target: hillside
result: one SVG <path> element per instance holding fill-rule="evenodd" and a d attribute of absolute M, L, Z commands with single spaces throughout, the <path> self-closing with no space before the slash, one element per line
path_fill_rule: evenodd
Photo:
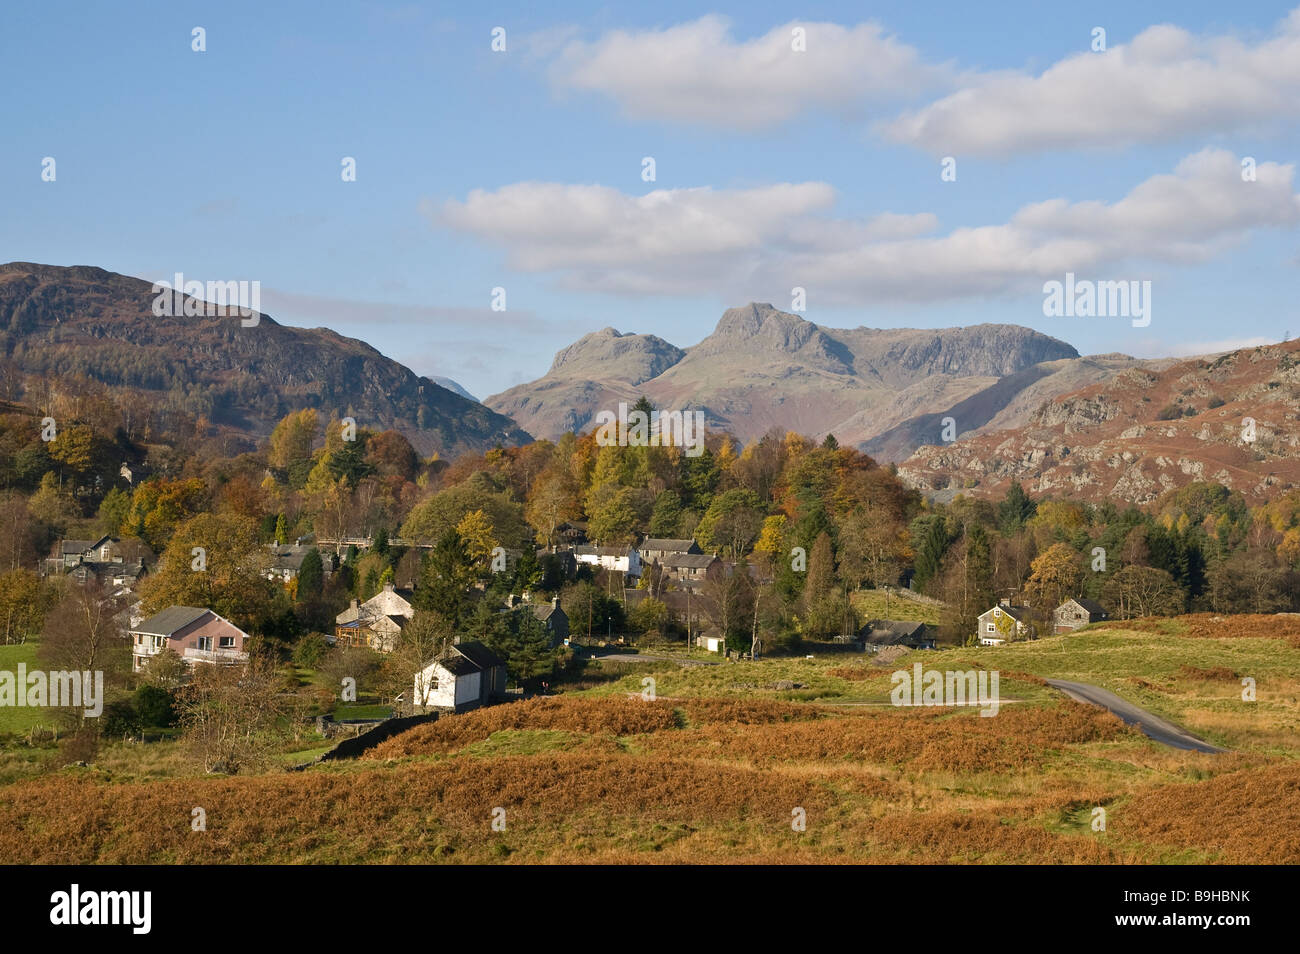
<path fill-rule="evenodd" d="M 1135 366 L 1041 404 L 1021 426 L 974 435 L 951 444 L 921 447 L 899 467 L 899 475 L 910 484 L 943 498 L 962 492 L 977 496 L 999 497 L 1013 481 L 1021 481 L 1028 492 L 1099 502 L 1107 499 L 1142 504 L 1193 481 L 1213 481 L 1243 493 L 1251 504 L 1266 500 L 1300 483 L 1300 461 L 1295 454 L 1300 441 L 1300 363 L 1296 356 L 1300 342 L 1293 342 L 1231 352 L 1213 358 Z M 1242 424 L 1248 417 L 1255 422 L 1253 441 Z"/>
<path fill-rule="evenodd" d="M 152 403 L 206 418 L 214 425 L 253 442 L 263 439 L 286 412 L 306 406 L 355 417 L 361 427 L 400 430 L 421 453 L 449 457 L 465 451 L 526 442 L 530 437 L 508 418 L 420 376 L 361 341 L 328 330 L 286 327 L 264 314 L 255 326 L 245 328 L 236 316 L 155 317 L 151 283 L 96 268 L 12 263 L 0 266 L 0 357 L 7 358 L 20 376 L 85 376 L 113 389 L 142 393 Z"/>
<path fill-rule="evenodd" d="M 776 427 L 820 437 L 832 432 L 842 444 L 859 446 L 881 460 L 901 460 L 928 439 L 931 423 L 961 407 L 963 429 L 973 429 L 1016 406 L 1021 395 L 1032 387 L 1039 400 L 1139 362 L 1120 356 L 1084 360 L 1066 343 L 1021 326 L 991 324 L 935 330 L 827 328 L 762 303 L 726 310 L 710 335 L 691 348 L 679 349 L 652 335 L 627 335 L 608 327 L 560 351 L 546 376 L 486 399 L 486 405 L 511 416 L 536 435 L 553 438 L 567 431 L 589 428 L 596 412 L 643 394 L 661 408 L 703 409 L 711 426 L 724 428 L 746 442 Z"/>

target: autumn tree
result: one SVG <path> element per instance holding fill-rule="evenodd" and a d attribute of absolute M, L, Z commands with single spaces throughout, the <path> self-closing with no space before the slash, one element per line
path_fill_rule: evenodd
<path fill-rule="evenodd" d="M 44 586 L 35 572 L 24 569 L 15 569 L 0 575 L 0 644 L 23 643 L 40 635 L 50 600 L 53 595 L 52 589 Z"/>
<path fill-rule="evenodd" d="M 1065 543 L 1057 543 L 1048 548 L 1032 562 L 1030 576 L 1026 584 L 1026 597 L 1039 618 L 1045 620 L 1065 598 L 1079 593 L 1083 579 L 1083 573 L 1078 552 Z"/>
<path fill-rule="evenodd" d="M 319 414 L 314 408 L 306 408 L 286 415 L 275 427 L 269 439 L 268 462 L 271 467 L 285 471 L 295 464 L 311 461 L 313 447 L 319 431 Z"/>
<path fill-rule="evenodd" d="M 761 502 L 753 491 L 737 488 L 723 492 L 715 496 L 696 529 L 696 536 L 703 546 L 725 549 L 734 559 L 739 559 L 746 551 L 762 527 L 764 516 Z"/>
<path fill-rule="evenodd" d="M 536 541 L 550 547 L 556 543 L 556 532 L 560 524 L 578 519 L 580 515 L 580 508 L 577 503 L 574 481 L 563 472 L 553 471 L 541 475 L 536 480 L 528 497 L 525 513 L 528 522 L 537 532 Z"/>
<path fill-rule="evenodd" d="M 470 560 L 479 570 L 479 574 L 484 576 L 489 572 L 493 551 L 499 545 L 490 520 L 482 510 L 475 510 L 465 515 L 456 527 L 456 533 L 463 542 Z"/>
<path fill-rule="evenodd" d="M 241 628 L 248 629 L 270 610 L 274 594 L 273 584 L 266 578 L 270 555 L 258 542 L 257 526 L 253 521 L 233 514 L 199 514 L 178 527 L 163 553 L 157 571 L 145 578 L 140 591 L 145 613 L 154 613 L 173 605 L 206 607 L 229 619 Z"/>

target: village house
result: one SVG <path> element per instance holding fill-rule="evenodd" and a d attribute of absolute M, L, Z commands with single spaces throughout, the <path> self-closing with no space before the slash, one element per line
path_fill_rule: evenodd
<path fill-rule="evenodd" d="M 547 602 L 534 602 L 526 592 L 522 597 L 513 594 L 506 600 L 506 609 L 511 610 L 529 611 L 541 622 L 551 637 L 552 648 L 568 640 L 570 633 L 569 619 L 561 607 L 558 595 Z"/>
<path fill-rule="evenodd" d="M 391 583 L 386 583 L 380 593 L 360 604 L 354 599 L 348 609 L 337 615 L 334 637 L 337 644 L 371 648 L 379 652 L 391 652 L 396 642 L 397 638 L 415 613 L 411 601 L 413 591 L 396 589 Z"/>
<path fill-rule="evenodd" d="M 1053 611 L 1053 632 L 1058 635 L 1071 632 L 1089 624 L 1106 619 L 1108 614 L 1100 604 L 1090 599 L 1081 597 L 1067 599 Z"/>
<path fill-rule="evenodd" d="M 151 658 L 166 649 L 173 650 L 186 664 L 209 663 L 228 665 L 244 664 L 248 661 L 247 634 L 211 609 L 181 606 L 172 606 L 134 625 L 130 632 L 134 671 L 142 670 Z"/>
<path fill-rule="evenodd" d="M 696 589 L 709 579 L 715 578 L 724 571 L 722 563 L 716 555 L 710 554 L 669 554 L 659 562 L 666 577 L 687 588 Z"/>
<path fill-rule="evenodd" d="M 917 621 L 907 621 L 874 619 L 868 621 L 859 631 L 857 639 L 865 652 L 874 653 L 887 646 L 904 646 L 910 649 L 936 649 L 935 635 L 926 623 Z"/>
<path fill-rule="evenodd" d="M 598 567 L 609 571 L 622 573 L 632 578 L 639 578 L 641 574 L 641 560 L 636 548 L 628 546 L 603 546 L 581 545 L 572 548 L 572 552 L 577 563 Z"/>
<path fill-rule="evenodd" d="M 505 662 L 479 641 L 455 643 L 415 674 L 413 690 L 413 705 L 420 711 L 435 709 L 462 712 L 501 700 L 505 697 L 507 673 Z"/>
<path fill-rule="evenodd" d="M 298 577 L 301 571 L 302 562 L 309 552 L 316 547 L 311 544 L 275 544 L 268 545 L 271 560 L 266 573 L 267 579 L 287 584 Z M 328 572 L 328 563 L 322 560 L 322 566 L 326 576 Z"/>
<path fill-rule="evenodd" d="M 86 540 L 64 539 L 55 544 L 53 551 L 47 561 L 53 570 L 67 570 L 84 563 L 100 563 L 121 562 L 122 558 L 119 551 L 120 539 L 109 536 L 103 536 L 96 540 Z"/>
<path fill-rule="evenodd" d="M 980 646 L 1001 646 L 1007 641 L 1031 638 L 1035 635 L 1029 617 L 1029 611 L 1027 607 L 1011 605 L 1009 600 L 1003 599 L 999 604 L 979 616 L 977 633 Z"/>
<path fill-rule="evenodd" d="M 565 580 L 571 580 L 575 577 L 577 570 L 577 562 L 571 548 L 548 548 L 544 547 L 537 549 L 535 554 L 537 562 L 542 568 L 548 572 L 556 573 Z M 551 571 L 546 568 L 554 566 Z"/>
<path fill-rule="evenodd" d="M 555 527 L 555 537 L 565 545 L 575 545 L 587 543 L 586 524 L 563 522 Z"/>
<path fill-rule="evenodd" d="M 47 573 L 64 572 L 83 565 L 97 568 L 125 564 L 138 565 L 142 559 L 149 564 L 156 563 L 156 558 L 152 550 L 141 541 L 134 539 L 123 540 L 119 538 L 106 535 L 94 540 L 81 540 L 65 539 L 56 543 L 45 563 Z"/>
<path fill-rule="evenodd" d="M 646 537 L 637 548 L 642 565 L 649 565 L 663 561 L 668 555 L 689 554 L 699 554 L 703 552 L 694 539 L 682 539 L 654 538 Z"/>
<path fill-rule="evenodd" d="M 63 540 L 56 544 L 45 563 L 44 572 L 48 574 L 66 573 L 78 583 L 84 585 L 94 582 L 111 587 L 115 590 L 129 592 L 133 590 L 139 578 L 149 573 L 149 566 L 157 561 L 153 551 L 141 541 L 135 539 L 123 540 L 108 535 L 95 540 Z"/>

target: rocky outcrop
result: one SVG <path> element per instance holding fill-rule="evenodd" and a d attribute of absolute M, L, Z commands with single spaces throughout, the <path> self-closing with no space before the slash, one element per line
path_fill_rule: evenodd
<path fill-rule="evenodd" d="M 1158 362 L 1117 372 L 1104 381 L 1044 402 L 1021 426 L 964 436 L 952 443 L 922 446 L 898 467 L 904 481 L 941 498 L 963 493 L 999 498 L 1014 479 L 1032 493 L 1100 502 L 1146 504 L 1168 491 L 1195 481 L 1213 481 L 1243 493 L 1255 504 L 1300 484 L 1300 341 L 1232 352 L 1214 358 Z"/>

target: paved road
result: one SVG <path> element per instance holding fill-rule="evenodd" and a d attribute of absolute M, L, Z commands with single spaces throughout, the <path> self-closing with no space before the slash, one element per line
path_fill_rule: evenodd
<path fill-rule="evenodd" d="M 1136 726 L 1151 739 L 1171 747 L 1207 753 L 1220 753 L 1226 751 L 1201 740 L 1163 719 L 1130 703 L 1113 693 L 1092 685 L 1068 681 L 1048 679 L 1047 684 L 1062 691 L 1072 699 L 1105 708 L 1122 719 L 1125 723 Z"/>

